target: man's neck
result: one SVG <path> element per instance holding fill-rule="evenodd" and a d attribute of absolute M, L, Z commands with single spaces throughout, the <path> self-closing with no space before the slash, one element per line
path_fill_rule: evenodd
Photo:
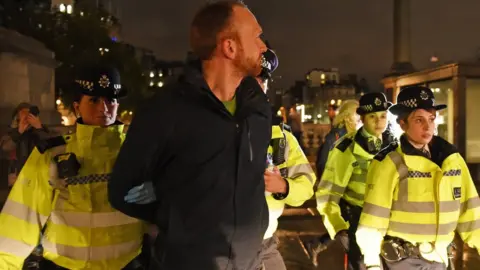
<path fill-rule="evenodd" d="M 230 101 L 234 98 L 236 90 L 240 83 L 243 78 L 237 74 L 233 71 L 231 65 L 228 65 L 219 61 L 204 61 L 202 64 L 203 75 L 206 82 L 213 93 L 219 100 L 223 102 Z"/>

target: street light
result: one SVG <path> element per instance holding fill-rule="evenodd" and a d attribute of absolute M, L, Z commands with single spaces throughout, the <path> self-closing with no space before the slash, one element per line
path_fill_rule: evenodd
<path fill-rule="evenodd" d="M 66 10 L 67 14 L 72 14 L 73 10 L 73 9 L 72 5 L 67 5 Z"/>
<path fill-rule="evenodd" d="M 164 83 L 160 81 L 159 83 L 158 81 L 158 87 L 163 87 Z"/>
<path fill-rule="evenodd" d="M 66 7 L 63 3 L 59 5 L 59 11 L 63 13 L 65 13 L 66 9 Z"/>

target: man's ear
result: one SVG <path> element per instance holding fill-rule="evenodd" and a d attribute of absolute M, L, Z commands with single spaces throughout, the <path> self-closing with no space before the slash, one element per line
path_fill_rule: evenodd
<path fill-rule="evenodd" d="M 228 38 L 229 39 L 224 39 L 220 44 L 220 48 L 223 55 L 227 58 L 231 60 L 235 59 L 238 51 L 238 45 L 236 41 L 234 39 Z"/>

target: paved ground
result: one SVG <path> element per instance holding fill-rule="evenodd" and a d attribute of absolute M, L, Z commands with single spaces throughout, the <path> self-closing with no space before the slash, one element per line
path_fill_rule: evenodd
<path fill-rule="evenodd" d="M 288 270 L 343 270 L 344 260 L 344 255 L 343 250 L 338 243 L 334 243 L 325 251 L 321 253 L 318 258 L 319 265 L 315 268 L 305 253 L 300 243 L 300 237 L 305 238 L 321 235 L 326 232 L 321 220 L 318 216 L 312 216 L 312 212 L 305 209 L 288 209 L 285 216 L 280 218 L 279 227 L 277 234 L 280 239 L 279 249 L 283 255 Z M 480 270 L 480 256 L 471 249 L 465 247 L 465 252 L 463 256 L 465 263 L 463 270 Z M 0 189 L 0 208 L 6 197 L 6 191 Z"/>

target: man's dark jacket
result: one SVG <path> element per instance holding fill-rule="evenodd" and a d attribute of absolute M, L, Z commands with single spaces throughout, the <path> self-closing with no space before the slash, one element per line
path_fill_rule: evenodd
<path fill-rule="evenodd" d="M 160 259 L 163 263 L 164 270 L 217 269 L 249 269 L 260 248 L 264 233 L 268 225 L 268 212 L 264 192 L 264 175 L 267 148 L 271 137 L 271 108 L 266 97 L 254 78 L 246 78 L 236 92 L 237 107 L 234 116 L 229 113 L 221 101 L 212 93 L 199 70 L 189 66 L 184 76 L 174 85 L 161 91 L 136 113 L 116 162 L 109 184 L 109 199 L 113 207 L 128 215 L 155 223 L 161 231 L 161 242 L 164 252 Z M 124 202 L 124 197 L 131 188 L 147 181 L 152 181 L 156 189 L 157 202 L 146 205 L 129 204 Z"/>

